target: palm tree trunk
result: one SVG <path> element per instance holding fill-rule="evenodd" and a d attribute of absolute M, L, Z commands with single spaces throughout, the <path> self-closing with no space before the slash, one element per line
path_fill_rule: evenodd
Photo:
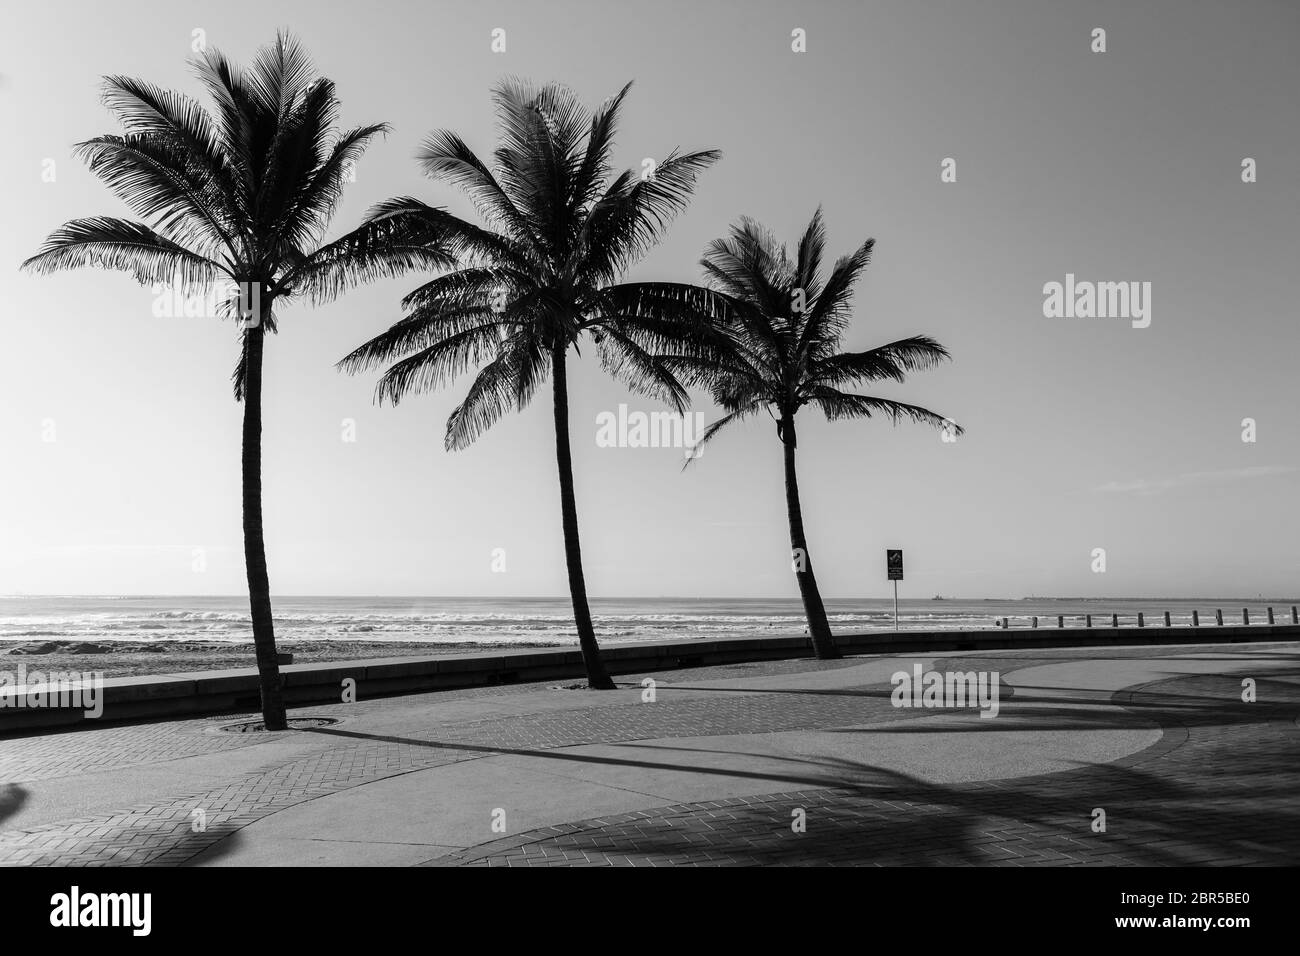
<path fill-rule="evenodd" d="M 252 624 L 264 722 L 267 730 L 285 730 L 287 726 L 274 634 L 262 517 L 261 447 L 261 415 L 264 326 L 260 324 L 245 330 L 244 406 L 242 455 L 243 532 Z"/>
<path fill-rule="evenodd" d="M 589 687 L 593 689 L 616 689 L 602 662 L 589 609 L 581 558 L 568 423 L 568 406 L 566 360 L 567 348 L 561 344 L 553 350 L 554 415 L 556 438 L 556 450 L 561 497 L 562 520 L 568 576 L 576 626 Z"/>
<path fill-rule="evenodd" d="M 783 445 L 786 495 L 793 560 L 815 655 L 819 659 L 835 659 L 841 656 L 835 645 L 822 599 L 815 578 L 804 531 L 795 464 L 796 435 L 792 416 L 784 416 L 779 430 Z"/>

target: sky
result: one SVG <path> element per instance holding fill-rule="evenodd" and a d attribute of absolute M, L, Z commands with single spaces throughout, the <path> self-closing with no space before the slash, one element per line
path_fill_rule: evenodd
<path fill-rule="evenodd" d="M 408 193 L 468 216 L 465 198 L 423 177 L 412 157 L 435 128 L 457 130 L 481 156 L 496 145 L 489 89 L 506 74 L 570 85 L 593 107 L 632 79 L 615 157 L 629 169 L 676 148 L 720 148 L 724 158 L 701 178 L 692 204 L 628 278 L 698 282 L 701 251 L 744 213 L 794 244 L 817 206 L 824 207 L 832 258 L 876 238 L 844 346 L 854 351 L 922 332 L 948 346 L 954 361 L 875 391 L 937 410 L 968 429 L 955 443 L 931 429 L 876 420 L 828 423 L 807 409 L 800 417 L 799 476 L 810 551 L 825 596 L 887 597 L 884 550 L 905 549 L 904 597 L 1293 595 L 1300 592 L 1300 437 L 1296 268 L 1300 255 L 1299 7 L 1282 1 L 1081 3 L 1004 0 L 864 2 L 378 2 L 355 7 L 277 0 L 170 3 L 119 0 L 10 7 L 0 46 L 0 594 L 238 594 L 244 590 L 239 491 L 240 410 L 229 391 L 237 334 L 228 321 L 154 315 L 154 293 L 121 274 L 92 270 L 34 277 L 17 269 L 55 226 L 72 217 L 128 212 L 70 153 L 74 142 L 118 130 L 98 98 L 99 77 L 120 72 L 201 96 L 186 64 L 195 33 L 240 62 L 288 26 L 339 89 L 343 125 L 388 121 L 394 132 L 371 147 L 346 190 L 329 236 L 353 227 L 373 202 Z M 266 539 L 273 594 L 558 596 L 566 593 L 549 391 L 459 453 L 442 450 L 443 424 L 469 383 L 381 408 L 373 403 L 374 376 L 344 377 L 333 363 L 400 317 L 399 298 L 422 280 L 413 276 L 362 287 L 325 307 L 292 304 L 267 348 L 264 435 Z M 681 449 L 598 446 L 596 421 L 601 412 L 660 410 L 606 377 L 590 353 L 569 363 L 574 464 L 588 588 L 593 596 L 794 597 L 779 443 L 769 420 L 755 418 L 718 437 L 685 472 Z M 1077 281 L 1150 283 L 1150 320 L 1044 316 L 1045 284 Z M 1241 181 L 1245 157 L 1256 160 L 1257 182 Z M 1106 51 L 1093 52 L 1093 29 L 1105 29 Z M 805 30 L 806 51 L 792 51 L 793 30 Z M 505 52 L 490 49 L 496 28 L 505 30 Z M 707 422 L 718 411 L 696 395 Z"/>

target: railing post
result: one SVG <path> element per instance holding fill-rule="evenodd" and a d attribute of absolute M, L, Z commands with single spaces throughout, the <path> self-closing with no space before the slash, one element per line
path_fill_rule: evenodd
<path fill-rule="evenodd" d="M 1114 613 L 1112 615 L 1112 627 L 1118 628 L 1118 615 Z"/>
<path fill-rule="evenodd" d="M 1086 615 L 1086 627 L 1091 629 L 1092 625 L 1092 616 L 1090 613 Z"/>
<path fill-rule="evenodd" d="M 1137 617 L 1137 625 L 1139 628 L 1144 627 L 1144 617 L 1143 612 L 1138 612 Z"/>
<path fill-rule="evenodd" d="M 1223 618 L 1222 609 L 1216 609 L 1216 622 L 1218 626 L 1223 626 Z"/>
<path fill-rule="evenodd" d="M 1248 608 L 1242 608 L 1243 624 L 1245 625 L 1249 625 Z"/>
<path fill-rule="evenodd" d="M 1064 619 L 1064 615 L 1058 615 L 1058 628 L 1063 628 L 1064 624 L 1063 623 Z"/>
<path fill-rule="evenodd" d="M 1192 627 L 1199 627 L 1199 613 L 1197 609 L 1193 609 L 1192 614 Z"/>
<path fill-rule="evenodd" d="M 1272 626 L 1275 622 L 1274 615 L 1274 611 L 1271 606 L 1267 608 L 1268 625 Z"/>
<path fill-rule="evenodd" d="M 1293 605 L 1291 608 L 1292 616 L 1292 624 L 1300 624 L 1300 609 Z"/>
<path fill-rule="evenodd" d="M 1170 612 L 1166 611 L 1164 614 L 1164 626 L 1168 628 L 1171 626 L 1171 619 Z"/>

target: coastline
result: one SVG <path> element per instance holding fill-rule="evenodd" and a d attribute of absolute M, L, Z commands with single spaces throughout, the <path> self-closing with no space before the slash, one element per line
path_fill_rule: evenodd
<path fill-rule="evenodd" d="M 160 641 L 152 642 L 68 640 L 16 640 L 0 642 L 0 670 L 16 669 L 21 662 L 27 671 L 55 671 L 98 672 L 108 679 L 255 667 L 252 642 L 231 642 Z M 488 642 L 435 643 L 427 641 L 331 640 L 306 640 L 291 639 L 276 641 L 279 651 L 292 654 L 294 665 L 396 657 L 431 656 L 495 651 L 511 645 Z M 536 647 L 567 647 L 558 642 Z"/>

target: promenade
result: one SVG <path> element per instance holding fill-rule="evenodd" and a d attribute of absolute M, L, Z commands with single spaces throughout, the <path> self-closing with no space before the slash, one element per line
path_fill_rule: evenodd
<path fill-rule="evenodd" d="M 316 725 L 279 733 L 232 733 L 219 728 L 257 715 L 182 719 L 13 737 L 0 741 L 0 863 L 7 865 L 426 865 L 430 866 L 828 864 L 855 865 L 1067 865 L 1294 864 L 1300 853 L 1300 644 L 1278 643 L 1008 650 L 757 662 L 619 676 L 617 692 L 590 692 L 563 680 L 297 707 L 291 718 L 315 718 Z M 891 674 L 923 670 L 998 672 L 1001 691 L 997 718 L 981 719 L 979 709 L 899 708 L 891 704 Z M 1254 682 L 1254 701 L 1242 700 L 1245 678 Z"/>

